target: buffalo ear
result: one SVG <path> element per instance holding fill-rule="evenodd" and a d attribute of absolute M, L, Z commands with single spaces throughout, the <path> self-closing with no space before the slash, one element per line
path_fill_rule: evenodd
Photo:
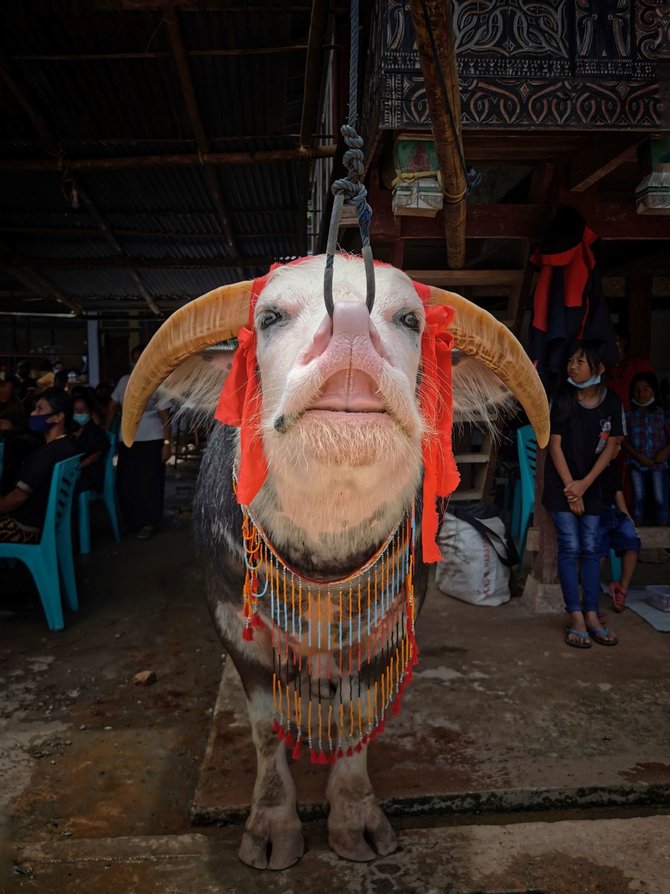
<path fill-rule="evenodd" d="M 484 427 L 494 427 L 498 421 L 512 412 L 516 404 L 513 393 L 490 368 L 474 357 L 457 350 L 452 353 L 452 387 L 454 423 L 474 422 Z"/>
<path fill-rule="evenodd" d="M 162 399 L 171 398 L 185 410 L 194 410 L 206 417 L 213 412 L 225 380 L 227 363 L 225 352 L 231 350 L 230 342 L 248 323 L 253 280 L 220 287 L 198 298 L 176 311 L 155 334 L 141 355 L 128 383 L 124 399 L 122 418 L 122 434 L 125 445 L 131 446 L 143 411 L 152 394 L 161 388 Z M 220 351 L 224 361 L 209 362 L 212 356 L 218 356 Z"/>
<path fill-rule="evenodd" d="M 235 347 L 228 345 L 220 347 L 216 346 L 188 357 L 170 373 L 160 386 L 159 393 L 162 402 L 169 402 L 177 414 L 184 413 L 203 421 L 213 415 L 221 392 L 235 356 Z"/>

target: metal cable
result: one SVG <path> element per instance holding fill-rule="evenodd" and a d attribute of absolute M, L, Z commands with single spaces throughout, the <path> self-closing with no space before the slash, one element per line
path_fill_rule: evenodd
<path fill-rule="evenodd" d="M 358 88 L 359 14 L 358 0 L 351 0 L 351 34 L 348 123 L 342 126 L 341 133 L 348 148 L 344 155 L 343 162 L 348 172 L 347 177 L 335 181 L 331 187 L 334 197 L 326 250 L 326 265 L 324 273 L 324 300 L 328 314 L 332 317 L 334 308 L 332 289 L 333 285 L 333 269 L 342 208 L 345 203 L 356 207 L 366 278 L 366 306 L 371 313 L 375 298 L 375 282 L 373 258 L 370 237 L 372 210 L 366 199 L 367 191 L 361 181 L 365 168 L 364 164 L 363 141 L 356 131 Z"/>

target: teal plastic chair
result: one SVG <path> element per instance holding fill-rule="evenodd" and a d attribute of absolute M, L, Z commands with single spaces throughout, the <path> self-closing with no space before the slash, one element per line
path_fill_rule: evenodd
<path fill-rule="evenodd" d="M 517 444 L 520 478 L 515 489 L 513 505 L 512 523 L 511 528 L 513 537 L 517 538 L 517 550 L 522 563 L 524 554 L 528 530 L 534 509 L 537 447 L 537 441 L 532 427 L 528 425 L 517 429 Z"/>
<path fill-rule="evenodd" d="M 534 511 L 537 445 L 534 432 L 531 426 L 525 426 L 517 430 L 517 442 L 520 477 L 515 490 L 512 523 L 512 535 L 518 537 L 517 551 L 522 562 L 525 548 L 530 519 Z M 610 567 L 613 581 L 620 581 L 622 570 L 621 560 L 614 551 L 610 549 L 609 554 Z"/>
<path fill-rule="evenodd" d="M 50 630 L 63 630 L 64 624 L 61 593 L 63 589 L 69 608 L 74 611 L 79 608 L 72 550 L 71 523 L 71 512 L 74 489 L 79 476 L 80 457 L 76 456 L 56 464 L 53 470 L 46 514 L 40 542 L 35 544 L 0 543 L 0 559 L 8 558 L 22 561 L 30 570 L 38 590 Z"/>
<path fill-rule="evenodd" d="M 120 544 L 120 539 L 116 505 L 115 469 L 114 460 L 119 435 L 107 431 L 108 449 L 103 461 L 105 466 L 104 471 L 103 490 L 99 492 L 91 490 L 82 491 L 78 497 L 79 537 L 80 551 L 81 555 L 89 555 L 91 550 L 90 531 L 90 504 L 99 501 L 104 503 L 110 522 L 115 542 Z"/>

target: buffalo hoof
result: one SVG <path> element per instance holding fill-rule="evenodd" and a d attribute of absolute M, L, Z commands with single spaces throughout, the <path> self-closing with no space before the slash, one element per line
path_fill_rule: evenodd
<path fill-rule="evenodd" d="M 257 869 L 283 870 L 295 864 L 304 855 L 304 841 L 299 823 L 297 828 L 292 828 L 285 826 L 281 828 L 274 828 L 268 823 L 248 823 L 243 834 L 238 856 L 243 863 Z"/>
<path fill-rule="evenodd" d="M 373 804 L 363 804 L 359 815 L 353 818 L 349 812 L 346 823 L 340 822 L 336 811 L 331 810 L 328 825 L 330 848 L 343 859 L 358 862 L 367 862 L 373 860 L 377 855 L 386 856 L 394 852 L 398 846 L 396 835 L 381 809 L 373 799 Z M 371 842 L 375 849 L 371 848 L 368 842 Z"/>

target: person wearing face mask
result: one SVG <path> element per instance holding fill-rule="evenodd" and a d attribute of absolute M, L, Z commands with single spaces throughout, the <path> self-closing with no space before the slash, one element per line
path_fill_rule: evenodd
<path fill-rule="evenodd" d="M 626 414 L 628 435 L 624 443 L 624 449 L 627 455 L 626 460 L 633 496 L 632 514 L 636 524 L 641 524 L 645 516 L 647 485 L 651 483 L 657 525 L 666 525 L 670 523 L 670 513 L 668 492 L 670 483 L 669 461 L 670 449 L 670 420 L 659 402 L 659 388 L 656 376 L 647 372 L 641 372 L 633 377 L 630 387 L 631 408 Z"/>
<path fill-rule="evenodd" d="M 73 416 L 74 430 L 72 435 L 77 452 L 81 454 L 81 473 L 77 488 L 77 493 L 88 490 L 102 491 L 104 483 L 104 464 L 103 460 L 107 449 L 107 441 L 104 429 L 96 421 L 99 416 L 99 412 L 88 390 L 79 389 L 73 398 Z"/>
<path fill-rule="evenodd" d="M 618 450 L 619 439 L 623 436 L 623 414 L 620 399 L 601 383 L 604 368 L 602 349 L 600 342 L 580 341 L 571 350 L 567 365 L 567 381 L 559 390 L 552 404 L 550 444 L 545 469 L 543 504 L 549 511 L 556 528 L 558 573 L 568 617 L 563 639 L 567 645 L 582 649 L 591 648 L 592 641 L 605 646 L 617 645 L 617 637 L 602 625 L 599 616 L 600 579 L 600 520 L 605 501 L 601 477 Z M 579 568 L 581 564 L 582 595 L 579 591 Z"/>
<path fill-rule="evenodd" d="M 75 446 L 67 434 L 72 420 L 72 409 L 70 399 L 61 389 L 49 388 L 40 394 L 28 422 L 31 431 L 43 437 L 45 443 L 31 452 L 21 467 L 15 486 L 4 496 L 0 498 L 0 541 L 25 543 L 38 542 L 46 513 L 53 469 L 56 463 L 76 455 Z"/>

